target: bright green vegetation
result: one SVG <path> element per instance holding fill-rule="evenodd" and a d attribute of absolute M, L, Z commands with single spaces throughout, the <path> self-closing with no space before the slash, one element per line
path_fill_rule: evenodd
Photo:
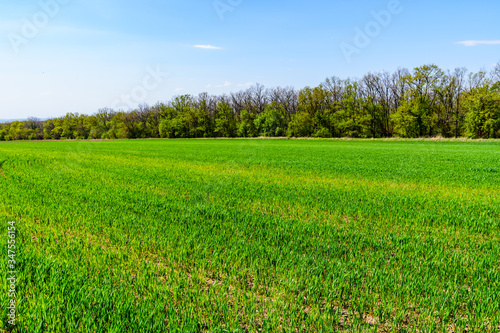
<path fill-rule="evenodd" d="M 485 72 L 470 73 L 464 68 L 458 68 L 453 72 L 446 73 L 435 65 L 424 65 L 413 70 L 399 69 L 394 73 L 371 73 L 358 80 L 331 77 L 317 87 L 306 87 L 298 91 L 290 87 L 266 89 L 258 84 L 240 92 L 227 95 L 213 96 L 203 92 L 197 96 L 189 95 L 176 96 L 166 103 L 160 102 L 153 106 L 142 105 L 135 109 L 125 112 L 121 110 L 103 109 L 92 115 L 83 115 L 68 113 L 64 116 L 43 121 L 33 118 L 23 121 L 0 124 L 0 141 L 29 140 L 173 138 L 271 137 L 362 138 L 382 138 L 463 137 L 489 139 L 500 138 L 500 62 L 489 75 Z"/>
<path fill-rule="evenodd" d="M 8 221 L 16 220 L 18 253 L 18 317 L 15 332 L 249 332 L 409 331 L 444 332 L 458 331 L 491 332 L 500 330 L 500 142 L 420 141 L 228 140 L 140 140 L 136 141 L 0 143 L 0 160 L 5 177 L 0 173 L 2 232 L 7 235 Z M 1 307 L 1 328 L 10 329 L 6 322 L 7 308 Z M 6 263 L 7 237 L 1 237 L 0 246 Z M 4 282 L 0 294 L 2 305 L 9 302 Z M 2 268 L 0 278 L 5 281 L 7 273 Z"/>

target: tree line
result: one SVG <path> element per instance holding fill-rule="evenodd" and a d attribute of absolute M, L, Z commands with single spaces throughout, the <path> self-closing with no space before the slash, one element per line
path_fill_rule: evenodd
<path fill-rule="evenodd" d="M 104 108 L 91 115 L 68 113 L 64 116 L 43 121 L 35 118 L 0 124 L 0 140 L 119 139 L 146 138 L 199 138 L 222 137 L 282 137 L 313 137 L 328 138 L 337 137 L 370 138 L 402 137 L 409 138 L 442 136 L 447 137 L 500 138 L 500 63 L 491 71 L 468 72 L 464 67 L 445 72 L 436 65 L 425 65 L 411 70 L 399 69 L 393 73 L 369 73 L 359 79 L 341 79 L 335 76 L 327 79 L 316 87 L 306 87 L 298 91 L 291 87 L 267 89 L 259 83 L 243 91 L 220 95 L 202 93 L 197 96 L 187 95 L 176 96 L 167 102 L 160 102 L 153 106 L 139 105 L 137 109 L 127 111 Z"/>

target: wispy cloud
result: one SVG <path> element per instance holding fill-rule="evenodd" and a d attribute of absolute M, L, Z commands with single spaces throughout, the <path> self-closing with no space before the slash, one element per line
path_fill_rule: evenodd
<path fill-rule="evenodd" d="M 193 47 L 198 48 L 204 49 L 208 49 L 215 50 L 221 49 L 223 48 L 215 46 L 209 45 L 193 45 Z"/>
<path fill-rule="evenodd" d="M 458 44 L 462 44 L 462 45 L 470 47 L 480 45 L 500 45 L 500 40 L 470 40 L 466 41 L 461 41 L 456 43 Z"/>

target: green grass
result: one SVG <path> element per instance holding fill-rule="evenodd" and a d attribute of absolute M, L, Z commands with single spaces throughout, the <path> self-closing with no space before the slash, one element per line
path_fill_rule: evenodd
<path fill-rule="evenodd" d="M 5 178 L 0 172 L 0 220 L 5 237 L 0 237 L 4 266 L 7 261 L 7 221 L 17 221 L 18 319 L 14 329 L 7 324 L 7 306 L 1 306 L 0 328 L 20 332 L 349 332 L 463 332 L 494 332 L 500 330 L 500 142 L 421 141 L 239 140 L 139 140 L 135 141 L 0 143 L 0 160 Z M 5 268 L 1 272 L 0 302 L 8 304 Z"/>

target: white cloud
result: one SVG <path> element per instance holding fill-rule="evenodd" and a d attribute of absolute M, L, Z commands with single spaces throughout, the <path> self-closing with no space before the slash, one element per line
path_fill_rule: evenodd
<path fill-rule="evenodd" d="M 466 41 L 462 41 L 455 43 L 458 44 L 462 44 L 462 45 L 470 47 L 480 45 L 500 45 L 500 40 L 470 40 Z"/>
<path fill-rule="evenodd" d="M 184 88 L 177 88 L 176 87 L 175 92 L 178 93 L 184 90 Z"/>
<path fill-rule="evenodd" d="M 218 47 L 210 45 L 193 45 L 193 47 L 198 48 L 205 49 L 209 49 L 213 50 L 222 49 L 221 47 Z"/>

